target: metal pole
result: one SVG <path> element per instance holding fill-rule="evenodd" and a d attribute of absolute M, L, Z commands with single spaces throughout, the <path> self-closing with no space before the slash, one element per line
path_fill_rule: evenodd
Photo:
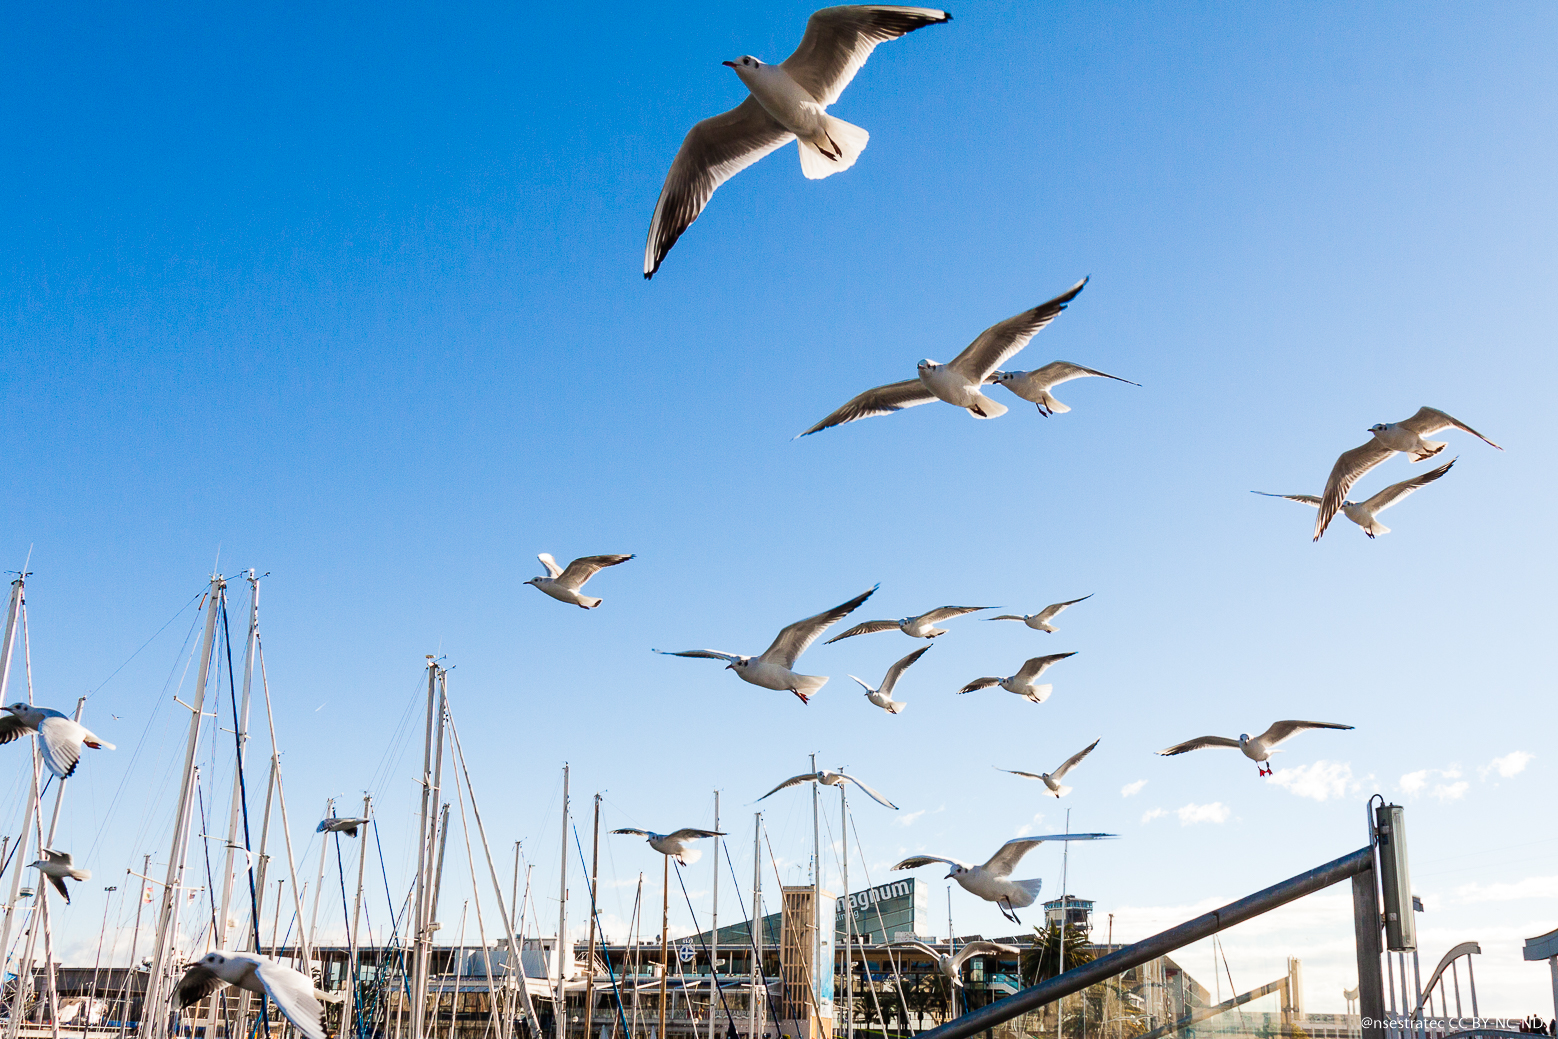
<path fill-rule="evenodd" d="M 331 834 L 327 831 L 321 834 L 321 849 L 318 872 L 308 931 L 307 945 L 311 951 L 315 948 L 315 939 L 317 932 L 317 919 L 324 883 L 323 883 Z M 323 818 L 328 819 L 334 815 L 334 797 L 327 798 L 326 807 Z M 320 961 L 323 976 L 324 959 L 321 955 Z M 311 973 L 311 967 L 304 967 L 305 974 Z"/>
<path fill-rule="evenodd" d="M 437 690 L 438 667 L 432 654 L 426 656 L 428 678 L 424 741 L 424 762 L 418 836 L 418 861 L 415 884 L 413 923 L 414 946 L 413 959 L 413 989 L 410 1009 L 413 1039 L 424 1039 L 424 1026 L 422 1010 L 426 1001 L 426 970 L 429 951 L 430 934 L 426 926 L 426 910 L 429 888 L 427 875 L 430 864 L 431 840 L 429 810 L 432 797 L 432 752 Z"/>
<path fill-rule="evenodd" d="M 6 703 L 13 649 L 20 608 L 24 595 L 24 575 L 18 577 L 12 582 L 3 643 L 0 643 L 0 703 Z M 3 922 L 0 926 L 0 950 L 10 950 L 15 911 L 20 899 L 19 894 L 23 869 L 19 862 L 13 873 L 9 897 L 5 903 Z M 39 793 L 35 783 L 24 806 L 24 816 L 16 843 L 18 854 L 25 848 L 27 837 L 33 825 L 32 813 Z"/>
<path fill-rule="evenodd" d="M 753 961 L 751 967 L 751 1001 L 749 1009 L 749 1039 L 756 1039 L 760 1034 L 759 1016 L 763 1001 L 759 997 L 759 987 L 763 989 L 766 997 L 766 986 L 762 967 L 763 927 L 761 909 L 761 864 L 760 853 L 762 822 L 762 812 L 754 816 L 754 864 L 753 897 L 750 921 L 751 937 L 753 941 Z"/>
<path fill-rule="evenodd" d="M 584 1008 L 584 1038 L 589 1039 L 593 1025 L 596 933 L 599 833 L 601 793 L 594 794 L 591 860 L 588 888 L 590 908 L 586 965 L 586 988 Z"/>
<path fill-rule="evenodd" d="M 659 1001 L 659 1027 L 656 1039 L 666 1039 L 667 1022 L 669 957 L 668 942 L 668 891 L 669 855 L 663 857 L 662 906 L 661 949 L 661 971 Z"/>
<path fill-rule="evenodd" d="M 556 1039 L 565 1039 L 567 1034 L 565 981 L 567 976 L 563 966 L 563 955 L 567 942 L 566 932 L 568 837 L 570 807 L 569 792 L 570 773 L 569 766 L 565 763 L 563 770 L 563 790 L 561 820 L 561 839 L 559 917 L 554 959 L 557 970 L 557 983 L 554 1008 L 555 1013 L 554 1028 Z"/>
<path fill-rule="evenodd" d="M 347 1003 L 344 1008 L 345 1016 L 341 1032 L 348 1035 L 356 1024 L 360 1033 L 359 1011 L 360 953 L 360 925 L 367 853 L 368 828 L 371 824 L 371 795 L 364 794 L 363 819 L 360 835 L 359 870 L 354 905 L 350 941 Z"/>
<path fill-rule="evenodd" d="M 246 934 L 246 940 L 251 939 L 256 943 L 255 952 L 260 952 L 258 932 L 261 925 L 269 859 L 267 852 L 272 807 L 277 778 L 278 761 L 273 757 L 268 775 L 264 808 L 262 816 L 260 845 L 255 859 L 255 904 L 252 908 L 254 923 L 250 930 L 253 934 Z"/>
<path fill-rule="evenodd" d="M 848 823 L 847 796 L 845 784 L 841 782 L 839 788 L 841 799 L 841 882 L 844 905 L 844 947 L 846 1039 L 854 1039 L 853 1002 L 852 919 L 852 909 L 849 902 L 850 894 L 848 870 Z M 820 784 L 813 784 L 814 789 Z"/>
<path fill-rule="evenodd" d="M 138 940 L 143 908 L 147 900 L 145 876 L 149 875 L 150 854 L 144 854 L 143 861 L 142 882 L 138 890 L 137 912 L 133 929 L 128 965 L 121 998 L 120 1017 L 121 1025 L 120 1032 L 121 1036 L 126 1032 L 130 1003 L 130 984 L 137 966 Z M 144 1006 L 138 1018 L 144 1015 Z"/>
<path fill-rule="evenodd" d="M 1358 974 L 1359 1010 L 1362 1026 L 1362 1039 L 1384 1039 L 1385 992 L 1381 969 L 1381 921 L 1370 847 L 1369 868 L 1352 877 L 1356 957 Z"/>
<path fill-rule="evenodd" d="M 234 863 L 238 830 L 242 815 L 241 780 L 248 735 L 248 727 L 253 669 L 253 653 L 257 633 L 259 584 L 255 572 L 251 567 L 246 578 L 251 588 L 251 605 L 245 659 L 242 697 L 235 723 L 239 752 L 233 777 L 229 824 L 218 921 L 218 931 L 214 936 L 216 949 L 223 952 L 227 949 L 231 896 L 234 883 Z M 212 999 L 212 1017 L 208 1023 L 208 1031 L 214 1021 L 217 1001 Z"/>
<path fill-rule="evenodd" d="M 810 981 L 812 989 L 811 1001 L 814 1006 L 820 1006 L 820 992 L 822 933 L 820 914 L 822 883 L 822 859 L 820 848 L 819 784 L 814 779 L 811 785 L 813 796 L 812 800 L 814 836 L 813 863 L 813 892 L 812 915 L 816 924 L 812 929 L 812 939 Z M 816 754 L 812 753 L 810 757 L 811 772 L 817 773 Z"/>
<path fill-rule="evenodd" d="M 711 926 L 709 1039 L 715 1039 L 716 1021 L 715 1005 L 718 998 L 718 972 L 719 950 L 718 919 L 718 894 L 720 855 L 720 838 L 717 834 L 714 839 Z M 714 792 L 714 831 L 718 832 L 720 825 L 720 795 L 717 788 Z"/>

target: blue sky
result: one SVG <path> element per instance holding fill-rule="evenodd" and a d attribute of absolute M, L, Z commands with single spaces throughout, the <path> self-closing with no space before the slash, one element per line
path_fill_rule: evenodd
<path fill-rule="evenodd" d="M 572 761 L 576 795 L 607 791 L 607 825 L 708 825 L 716 786 L 738 833 L 750 831 L 750 801 L 817 753 L 862 774 L 904 809 L 858 808 L 872 878 L 909 850 L 979 859 L 1020 830 L 1107 829 L 1123 838 L 1073 855 L 1072 891 L 1119 910 L 1118 931 L 1244 894 L 1360 845 L 1363 798 L 1376 791 L 1408 805 L 1427 959 L 1465 937 L 1483 941 L 1486 986 L 1512 1014 L 1547 1008 L 1545 970 L 1518 962 L 1519 939 L 1558 925 L 1557 833 L 1540 791 L 1551 786 L 1552 677 L 1543 652 L 1555 569 L 1544 417 L 1555 372 L 1554 11 L 1549 5 L 967 5 L 953 21 L 880 48 L 833 111 L 873 135 L 854 170 L 809 183 L 786 148 L 725 184 L 650 284 L 639 275 L 644 233 L 665 171 L 686 128 L 745 96 L 721 61 L 745 53 L 779 61 L 799 39 L 809 5 L 440 9 L 348 3 L 251 9 L 11 6 L 4 16 L 0 366 L 8 503 L 0 519 L 0 555 L 15 569 L 32 550 L 29 613 L 37 699 L 64 708 L 89 689 L 88 722 L 121 749 L 92 757 L 72 786 L 62 831 L 99 875 L 72 907 L 67 945 L 94 946 L 104 882 L 167 843 L 166 775 L 184 726 L 171 697 L 194 598 L 212 567 L 262 570 L 266 643 L 294 819 L 377 786 L 392 887 L 404 884 L 415 763 L 396 733 L 429 653 L 442 653 L 494 841 L 525 840 L 539 890 L 555 890 L 558 769 Z M 1069 414 L 1045 419 L 1023 403 L 991 423 L 937 405 L 789 440 L 861 388 L 910 376 L 920 356 L 947 360 L 986 327 L 1087 276 L 1094 280 L 1020 358 L 1020 368 L 1063 357 L 1143 383 L 1068 383 Z M 834 678 L 810 706 L 744 685 L 711 662 L 651 656 L 650 647 L 761 650 L 781 626 L 881 582 L 862 619 L 963 602 L 1023 609 L 1095 592 L 1050 635 L 963 619 L 906 676 L 900 717 L 872 710 L 845 675 L 871 679 L 916 645 L 894 633 L 809 650 L 800 669 Z M 1503 453 L 1451 432 L 1452 474 L 1386 515 L 1394 533 L 1372 542 L 1343 520 L 1316 546 L 1308 510 L 1247 491 L 1318 492 L 1336 455 L 1425 403 L 1448 410 L 1505 446 Z M 1331 1009 L 1351 975 L 1346 918 L 1333 911 L 1237 951 L 1255 985 L 1287 954 L 1306 957 L 1312 1007 Z M 1272 781 L 1231 753 L 1159 759 L 1151 751 L 1202 732 L 1257 731 L 1281 716 L 1357 725 L 1295 740 Z M 591 586 L 607 603 L 586 615 L 524 588 L 538 553 L 638 552 Z M 1068 651 L 1046 704 L 953 690 L 1038 653 Z M 1061 806 L 989 765 L 1042 770 L 1102 736 Z M 775 849 L 787 864 L 805 860 L 810 815 L 800 794 L 771 802 Z M 1006 933 L 995 911 L 956 894 L 957 930 Z M 618 839 L 612 880 L 631 885 L 653 853 Z M 1023 865 L 1058 888 L 1059 851 L 1041 847 Z M 1359 484 L 1367 493 L 1414 471 L 1395 458 Z"/>

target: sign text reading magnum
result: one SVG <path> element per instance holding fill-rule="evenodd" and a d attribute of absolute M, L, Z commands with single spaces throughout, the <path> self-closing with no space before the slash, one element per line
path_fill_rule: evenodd
<path fill-rule="evenodd" d="M 913 892 L 913 879 L 905 879 L 874 887 L 865 892 L 851 893 L 847 900 L 857 911 L 866 909 L 876 903 L 900 897 L 910 897 Z M 842 916 L 844 912 L 844 900 L 837 900 L 836 915 Z"/>

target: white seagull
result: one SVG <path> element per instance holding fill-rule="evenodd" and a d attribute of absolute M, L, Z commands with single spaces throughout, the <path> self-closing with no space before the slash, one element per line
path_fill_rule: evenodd
<path fill-rule="evenodd" d="M 732 110 L 697 123 L 686 136 L 666 178 L 651 221 L 644 259 L 644 277 L 651 278 L 677 239 L 699 215 L 716 189 L 731 177 L 791 140 L 797 140 L 802 174 L 809 179 L 820 179 L 852 167 L 870 137 L 864 129 L 827 115 L 826 108 L 836 102 L 877 45 L 928 25 L 951 21 L 949 12 L 928 8 L 874 5 L 828 7 L 811 14 L 801 43 L 786 61 L 773 66 L 749 55 L 721 63 L 733 69 L 751 94 Z"/>
<path fill-rule="evenodd" d="M 1050 622 L 1068 607 L 1091 598 L 1093 593 L 1074 600 L 1051 604 L 1036 614 L 1028 615 L 1002 615 L 985 619 L 991 621 L 1011 620 L 1022 622 L 1032 629 L 1052 633 L 1057 630 Z"/>
<path fill-rule="evenodd" d="M 878 803 L 897 811 L 897 806 L 857 778 L 839 771 L 823 769 L 816 772 L 798 775 L 785 780 L 756 801 L 760 801 L 781 790 L 807 782 L 813 782 L 842 788 L 845 782 L 852 782 Z"/>
<path fill-rule="evenodd" d="M 891 700 L 891 693 L 903 672 L 932 647 L 925 646 L 905 656 L 893 664 L 886 673 L 879 687 L 874 688 L 855 675 L 848 675 L 866 690 L 865 695 L 871 703 L 895 715 L 902 712 L 906 705 L 904 702 Z"/>
<path fill-rule="evenodd" d="M 32 868 L 37 868 L 61 894 L 68 905 L 71 901 L 69 892 L 65 883 L 67 878 L 79 881 L 90 880 L 92 873 L 88 870 L 75 867 L 70 853 L 45 849 L 42 858 L 29 864 Z"/>
<path fill-rule="evenodd" d="M 1420 462 L 1436 455 L 1446 447 L 1446 443 L 1423 439 L 1429 435 L 1451 427 L 1462 430 L 1501 450 L 1500 446 L 1467 425 L 1439 410 L 1424 405 L 1411 418 L 1395 423 L 1378 423 L 1368 428 L 1373 438 L 1359 447 L 1345 452 L 1338 458 L 1328 479 L 1321 501 L 1313 540 L 1318 541 L 1337 512 L 1342 508 L 1347 492 L 1359 478 L 1397 452 L 1409 453 L 1413 462 Z"/>
<path fill-rule="evenodd" d="M 1277 746 L 1299 732 L 1316 729 L 1351 730 L 1353 726 L 1335 723 L 1297 720 L 1282 720 L 1273 723 L 1263 734 L 1252 738 L 1247 734 L 1241 734 L 1237 740 L 1218 736 L 1204 736 L 1178 744 L 1157 752 L 1163 756 L 1171 756 L 1209 747 L 1226 747 L 1238 749 L 1247 757 L 1259 764 L 1259 775 L 1266 776 L 1273 774 L 1268 761 Z"/>
<path fill-rule="evenodd" d="M 1006 413 L 1006 407 L 981 393 L 1001 364 L 1025 347 L 1036 333 L 1048 325 L 1085 286 L 1087 277 L 1058 297 L 986 329 L 947 365 L 926 358 L 918 363 L 916 379 L 879 386 L 859 394 L 797 437 L 807 435 L 830 427 L 940 400 L 968 410 L 977 419 L 995 418 Z"/>
<path fill-rule="evenodd" d="M 870 590 L 830 610 L 794 623 L 781 630 L 767 650 L 755 657 L 706 649 L 673 652 L 652 650 L 665 655 L 726 660 L 728 669 L 734 670 L 743 681 L 765 688 L 792 692 L 804 703 L 827 683 L 829 677 L 798 674 L 792 670 L 799 656 L 830 626 L 847 615 L 869 598 L 879 586 L 874 586 Z"/>
<path fill-rule="evenodd" d="M 940 623 L 970 613 L 992 608 L 988 607 L 944 606 L 915 616 L 894 620 L 874 620 L 861 623 L 830 639 L 824 645 L 859 635 L 895 630 L 899 630 L 912 637 L 930 639 L 946 634 L 946 630 L 935 626 Z"/>
<path fill-rule="evenodd" d="M 634 554 L 610 554 L 581 557 L 572 561 L 566 568 L 560 568 L 551 553 L 538 553 L 538 559 L 547 568 L 548 576 L 536 577 L 524 582 L 560 601 L 578 606 L 585 609 L 593 609 L 602 603 L 602 599 L 583 595 L 581 590 L 585 583 L 601 569 L 623 563 L 634 558 Z"/>
<path fill-rule="evenodd" d="M 722 831 L 716 831 L 691 828 L 683 828 L 668 834 L 660 834 L 637 828 L 621 828 L 610 831 L 614 834 L 626 834 L 644 836 L 652 849 L 662 854 L 676 859 L 678 863 L 685 866 L 697 861 L 702 855 L 698 849 L 686 847 L 693 840 L 725 835 Z"/>
<path fill-rule="evenodd" d="M 893 947 L 915 948 L 936 964 L 940 972 L 956 987 L 962 988 L 961 967 L 970 959 L 976 956 L 989 955 L 997 953 L 1020 954 L 1020 948 L 985 940 L 977 940 L 969 942 L 952 955 L 939 953 L 924 943 L 912 940 L 890 942 Z"/>
<path fill-rule="evenodd" d="M 341 833 L 350 838 L 356 838 L 359 828 L 365 826 L 369 820 L 365 818 L 355 818 L 337 817 L 333 816 L 321 821 L 316 828 L 316 833 L 331 832 Z"/>
<path fill-rule="evenodd" d="M 963 694 L 998 685 L 1004 690 L 1024 697 L 1034 703 L 1041 703 L 1052 694 L 1052 684 L 1037 685 L 1036 681 L 1048 668 L 1057 662 L 1077 654 L 1073 651 L 1028 659 L 1015 675 L 1003 678 L 990 676 L 975 679 L 957 691 Z"/>
<path fill-rule="evenodd" d="M 225 983 L 253 993 L 269 996 L 287 1019 L 308 1039 L 326 1039 L 322 1021 L 323 1008 L 311 979 L 303 974 L 274 960 L 251 953 L 212 953 L 188 966 L 178 985 L 174 998 L 178 1010 L 190 1006 L 209 996 Z"/>
<path fill-rule="evenodd" d="M 1453 459 L 1443 465 L 1416 477 L 1393 484 L 1361 503 L 1343 500 L 1340 511 L 1350 520 L 1361 527 L 1370 540 L 1381 534 L 1389 533 L 1390 529 L 1377 521 L 1377 514 L 1392 506 L 1421 488 L 1445 475 L 1458 459 Z M 1255 491 L 1259 495 L 1277 497 L 1316 507 L 1321 507 L 1322 499 L 1314 495 L 1298 494 L 1277 494 Z"/>
<path fill-rule="evenodd" d="M 1088 755 L 1101 741 L 1096 739 L 1082 750 L 1073 755 L 1051 773 L 1042 773 L 1036 774 L 1023 771 L 999 769 L 999 770 L 1027 778 L 1042 781 L 1053 796 L 1059 798 L 1071 792 L 1072 788 L 1061 784 L 1062 778 Z"/>
<path fill-rule="evenodd" d="M 44 763 L 55 776 L 62 779 L 70 777 L 77 766 L 83 745 L 95 749 L 115 749 L 114 745 L 101 739 L 76 721 L 56 710 L 19 703 L 3 707 L 12 716 L 0 718 L 0 744 L 9 743 L 28 733 L 38 733 Z"/>
<path fill-rule="evenodd" d="M 1040 891 L 1042 882 L 1038 879 L 1015 881 L 1008 879 L 1019 860 L 1031 849 L 1046 841 L 1092 840 L 1111 838 L 1117 835 L 1102 833 L 1072 833 L 1018 838 L 1008 841 L 983 865 L 976 865 L 949 858 L 927 855 L 912 856 L 895 865 L 893 870 L 908 870 L 935 863 L 943 863 L 952 867 L 945 878 L 955 880 L 968 892 L 997 905 L 1009 920 L 1020 924 L 1014 910 L 1033 904 Z"/>
<path fill-rule="evenodd" d="M 1055 361 L 1030 371 L 995 372 L 995 381 L 1023 399 L 1035 403 L 1040 413 L 1047 417 L 1052 414 L 1070 412 L 1070 408 L 1053 397 L 1048 391 L 1059 384 L 1083 377 L 1101 377 L 1127 383 L 1139 387 L 1141 384 L 1067 361 Z"/>

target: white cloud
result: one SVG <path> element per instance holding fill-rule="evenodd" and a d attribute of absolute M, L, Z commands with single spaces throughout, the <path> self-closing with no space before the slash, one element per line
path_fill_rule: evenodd
<path fill-rule="evenodd" d="M 1179 817 L 1182 826 L 1203 822 L 1222 823 L 1226 821 L 1230 813 L 1230 809 L 1219 801 L 1204 805 L 1188 804 L 1176 810 L 1175 814 Z"/>
<path fill-rule="evenodd" d="M 1121 797 L 1130 797 L 1140 792 L 1147 784 L 1147 780 L 1143 779 L 1127 784 L 1121 788 Z"/>
<path fill-rule="evenodd" d="M 1558 876 L 1533 876 L 1511 883 L 1502 882 L 1485 885 L 1475 882 L 1457 887 L 1455 893 L 1455 902 L 1470 903 L 1546 898 L 1558 898 Z"/>
<path fill-rule="evenodd" d="M 1277 785 L 1289 790 L 1293 794 L 1323 802 L 1332 798 L 1343 798 L 1355 784 L 1350 764 L 1321 760 L 1307 766 L 1297 766 L 1275 772 L 1271 779 Z"/>
<path fill-rule="evenodd" d="M 1142 817 L 1142 823 L 1147 823 L 1157 818 L 1164 816 L 1168 814 L 1163 808 L 1155 808 L 1146 812 Z"/>
<path fill-rule="evenodd" d="M 1426 789 L 1430 795 L 1442 801 L 1456 800 L 1462 798 L 1469 787 L 1467 782 L 1437 783 L 1429 790 L 1429 783 L 1434 776 L 1449 780 L 1459 780 L 1462 775 L 1459 765 L 1452 765 L 1445 769 L 1424 769 L 1402 775 L 1398 783 L 1399 790 L 1408 796 L 1419 794 Z"/>
<path fill-rule="evenodd" d="M 1030 835 L 1043 818 L 1043 813 L 1036 813 L 1033 817 L 1031 821 L 1019 826 L 1013 837 L 1022 837 Z"/>
<path fill-rule="evenodd" d="M 1422 790 L 1426 784 L 1430 770 L 1421 770 L 1402 775 L 1398 783 L 1399 788 L 1404 794 L 1414 795 Z"/>
<path fill-rule="evenodd" d="M 927 812 L 922 809 L 917 811 L 905 814 L 897 819 L 898 824 L 906 827 L 911 825 Z"/>
<path fill-rule="evenodd" d="M 1486 780 L 1491 773 L 1495 772 L 1503 778 L 1511 778 L 1523 771 L 1528 763 L 1535 757 L 1532 753 L 1516 750 L 1500 757 L 1496 757 L 1486 765 L 1479 769 L 1479 774 L 1482 779 Z"/>
<path fill-rule="evenodd" d="M 1442 802 L 1461 799 L 1470 785 L 1465 780 L 1449 784 L 1437 784 L 1431 792 L 1434 797 Z"/>

